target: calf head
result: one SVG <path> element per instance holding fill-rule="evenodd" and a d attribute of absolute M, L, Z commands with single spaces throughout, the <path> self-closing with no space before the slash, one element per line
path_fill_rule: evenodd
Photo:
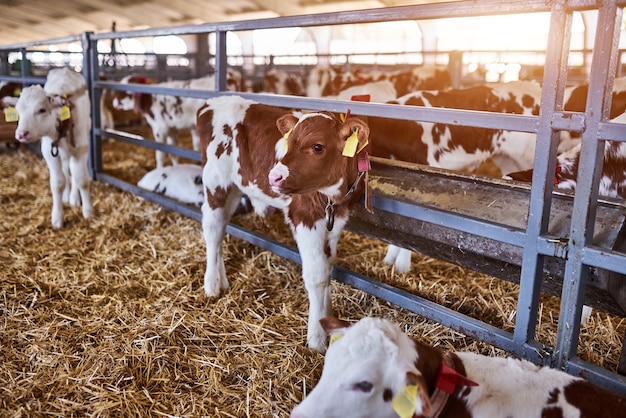
<path fill-rule="evenodd" d="M 135 92 L 135 93 L 127 91 L 115 90 L 112 94 L 112 104 L 115 109 L 125 111 L 129 111 L 133 110 L 137 113 L 141 113 L 143 111 L 148 111 L 151 101 L 152 95 L 145 93 Z M 137 84 L 145 84 L 152 83 L 147 80 L 146 77 L 138 76 L 126 76 L 119 83 L 128 84 L 132 83 Z"/>
<path fill-rule="evenodd" d="M 26 143 L 40 139 L 44 136 L 48 136 L 56 138 L 60 122 L 60 114 L 64 101 L 57 97 L 47 95 L 43 88 L 39 85 L 33 85 L 23 89 L 15 105 L 19 118 L 15 134 L 16 139 L 21 142 Z"/>
<path fill-rule="evenodd" d="M 418 354 L 413 341 L 396 326 L 390 322 L 379 318 L 364 318 L 352 326 L 335 318 L 324 318 L 320 322 L 331 338 L 331 343 L 326 354 L 322 375 L 317 385 L 304 401 L 293 410 L 291 418 L 323 417 L 360 418 L 370 417 L 385 418 L 395 418 L 399 416 L 428 415 L 431 404 L 428 395 L 424 378 L 415 365 L 418 359 Z"/>
<path fill-rule="evenodd" d="M 368 125 L 360 119 L 352 117 L 343 122 L 329 112 L 306 114 L 299 119 L 291 114 L 284 115 L 277 120 L 277 126 L 284 138 L 277 143 L 276 152 L 278 161 L 269 173 L 269 181 L 274 192 L 285 194 L 304 194 L 318 191 L 331 197 L 339 193 L 341 189 L 351 186 L 346 183 L 354 180 L 357 170 L 357 159 L 341 155 L 348 141 L 358 141 L 357 149 L 366 145 L 369 135 Z"/>

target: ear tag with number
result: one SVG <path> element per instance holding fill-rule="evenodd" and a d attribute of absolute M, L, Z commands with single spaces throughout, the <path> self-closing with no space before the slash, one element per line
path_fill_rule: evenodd
<path fill-rule="evenodd" d="M 358 144 L 358 128 L 354 128 L 351 135 L 347 139 L 343 150 L 342 155 L 348 157 L 354 157 L 356 153 Z"/>
<path fill-rule="evenodd" d="M 70 109 L 69 106 L 65 105 L 63 105 L 61 109 L 60 116 L 60 120 L 63 121 L 70 119 L 71 115 Z"/>
<path fill-rule="evenodd" d="M 393 399 L 391 404 L 394 411 L 398 414 L 400 418 L 412 418 L 414 415 L 417 408 L 417 400 L 418 386 L 415 384 L 407 384 L 402 392 L 398 393 Z"/>
<path fill-rule="evenodd" d="M 14 122 L 18 121 L 19 117 L 17 110 L 14 107 L 10 106 L 5 111 L 5 121 L 8 122 Z"/>

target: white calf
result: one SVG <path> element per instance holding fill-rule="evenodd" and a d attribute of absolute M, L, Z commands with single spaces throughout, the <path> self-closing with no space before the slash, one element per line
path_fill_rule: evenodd
<path fill-rule="evenodd" d="M 90 195 L 90 178 L 87 167 L 89 144 L 89 133 L 91 125 L 90 108 L 90 101 L 82 75 L 68 68 L 50 70 L 44 87 L 34 85 L 23 89 L 15 107 L 19 115 L 19 119 L 15 135 L 16 139 L 24 144 L 41 139 L 41 152 L 49 168 L 52 197 L 52 226 L 57 229 L 63 227 L 63 203 L 69 203 L 73 206 L 78 206 L 82 203 L 82 213 L 85 218 L 90 217 L 93 211 Z"/>
<path fill-rule="evenodd" d="M 582 379 L 548 367 L 539 367 L 527 361 L 508 358 L 490 357 L 468 352 L 443 353 L 438 349 L 411 339 L 390 321 L 378 318 L 364 318 L 352 326 L 335 318 L 323 318 L 321 324 L 331 336 L 331 344 L 327 351 L 322 376 L 315 388 L 291 414 L 291 418 L 323 417 L 328 418 L 412 418 L 416 417 L 443 418 L 461 417 L 492 418 L 580 418 L 591 417 L 614 418 L 626 416 L 626 399 L 603 390 Z"/>

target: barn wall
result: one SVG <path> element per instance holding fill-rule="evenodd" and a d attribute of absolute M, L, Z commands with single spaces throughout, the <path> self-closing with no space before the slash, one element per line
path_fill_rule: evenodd
<path fill-rule="evenodd" d="M 416 205 L 398 207 L 392 197 L 374 200 L 374 210 L 399 214 L 409 221 L 438 224 L 444 218 L 447 226 L 461 234 L 467 232 L 515 247 L 521 255 L 519 279 L 520 289 L 515 332 L 507 332 L 357 274 L 337 266 L 333 272 L 334 278 L 389 300 L 403 307 L 534 362 L 561 368 L 572 374 L 583 375 L 601 386 L 626 394 L 626 381 L 624 377 L 579 360 L 576 355 L 580 319 L 586 284 L 593 269 L 603 269 L 616 274 L 626 274 L 626 259 L 623 243 L 616 240 L 607 248 L 593 241 L 597 203 L 598 160 L 604 140 L 626 141 L 626 127 L 607 123 L 607 110 L 610 105 L 610 90 L 616 72 L 617 46 L 624 2 L 606 1 L 597 11 L 597 28 L 607 28 L 596 34 L 591 65 L 589 98 L 585 113 L 562 112 L 562 97 L 567 78 L 568 37 L 573 11 L 596 9 L 596 1 L 510 1 L 503 2 L 463 2 L 430 4 L 364 11 L 187 26 L 139 31 L 80 35 L 85 53 L 84 71 L 89 80 L 92 97 L 98 99 L 103 88 L 145 92 L 156 91 L 149 86 L 128 86 L 110 81 L 99 81 L 96 76 L 102 70 L 95 44 L 117 38 L 173 34 L 189 36 L 216 33 L 217 52 L 212 64 L 218 76 L 217 92 L 171 90 L 171 94 L 207 97 L 224 94 L 226 67 L 226 32 L 267 28 L 362 23 L 384 20 L 414 20 L 518 12 L 551 12 L 552 18 L 543 77 L 543 96 L 540 116 L 517 116 L 437 109 L 406 108 L 366 103 L 348 103 L 329 100 L 247 93 L 242 96 L 264 103 L 288 107 L 345 112 L 348 105 L 354 114 L 423 120 L 428 122 L 455 123 L 536 133 L 538 141 L 532 187 L 528 193 L 528 217 L 525 227 L 515 227 L 491 220 L 472 218 L 442 209 Z M 556 161 L 556 130 L 571 130 L 583 133 L 583 150 L 577 191 L 571 201 L 570 229 L 558 236 L 551 235 L 548 222 L 553 208 L 553 177 Z M 200 212 L 139 188 L 103 170 L 100 151 L 102 139 L 113 139 L 174 153 L 199 162 L 199 153 L 187 149 L 144 141 L 123 133 L 100 129 L 99 100 L 93 100 L 92 171 L 94 178 L 132 192 L 200 220 Z M 548 347 L 535 340 L 539 294 L 547 256 L 557 256 L 563 263 L 563 279 L 560 324 L 556 346 Z M 253 232 L 230 225 L 228 232 L 293 260 L 298 261 L 296 250 L 266 240 Z M 59 41 L 48 41 L 9 47 L 4 50 L 22 50 Z M 15 78 L 27 82 L 40 82 L 41 78 L 26 76 Z"/>

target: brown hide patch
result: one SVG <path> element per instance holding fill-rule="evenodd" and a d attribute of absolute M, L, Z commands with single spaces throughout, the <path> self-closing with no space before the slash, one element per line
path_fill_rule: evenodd
<path fill-rule="evenodd" d="M 370 127 L 370 149 L 373 156 L 384 158 L 393 158 L 404 161 L 421 164 L 427 164 L 427 155 L 428 147 L 423 141 L 424 130 L 423 125 L 412 121 L 391 119 L 379 117 L 368 117 L 368 124 Z"/>
<path fill-rule="evenodd" d="M 239 172 L 242 178 L 243 187 L 254 183 L 265 193 L 270 196 L 277 196 L 270 188 L 268 177 L 269 172 L 276 162 L 275 146 L 281 135 L 276 125 L 277 118 L 290 112 L 288 110 L 262 104 L 253 104 L 248 108 L 244 120 L 237 128 L 236 143 L 239 150 Z"/>
<path fill-rule="evenodd" d="M 418 355 L 416 365 L 417 369 L 422 375 L 426 384 L 429 395 L 432 396 L 435 389 L 435 384 L 441 364 L 443 363 L 443 353 L 438 349 L 422 343 L 413 339 Z M 460 418 L 473 418 L 467 406 L 465 398 L 471 393 L 471 388 L 468 387 L 458 386 L 455 391 L 449 398 L 440 416 Z M 462 361 L 455 353 L 448 354 L 454 365 L 454 369 L 462 375 L 467 375 Z"/>
<path fill-rule="evenodd" d="M 206 151 L 208 144 L 212 141 L 213 133 L 213 128 L 212 124 L 213 116 L 213 110 L 205 104 L 198 109 L 197 114 L 197 121 L 196 125 L 198 134 L 200 139 L 200 146 L 202 166 L 206 163 L 207 159 Z"/>
<path fill-rule="evenodd" d="M 566 401 L 581 411 L 581 417 L 590 417 L 617 418 L 623 418 L 626 414 L 626 398 L 604 390 L 584 380 L 577 380 L 564 387 L 563 392 Z"/>
<path fill-rule="evenodd" d="M 212 194 L 209 189 L 205 188 L 206 199 L 207 203 L 211 209 L 216 209 L 225 208 L 227 201 L 231 188 L 226 189 L 218 187 Z"/>

